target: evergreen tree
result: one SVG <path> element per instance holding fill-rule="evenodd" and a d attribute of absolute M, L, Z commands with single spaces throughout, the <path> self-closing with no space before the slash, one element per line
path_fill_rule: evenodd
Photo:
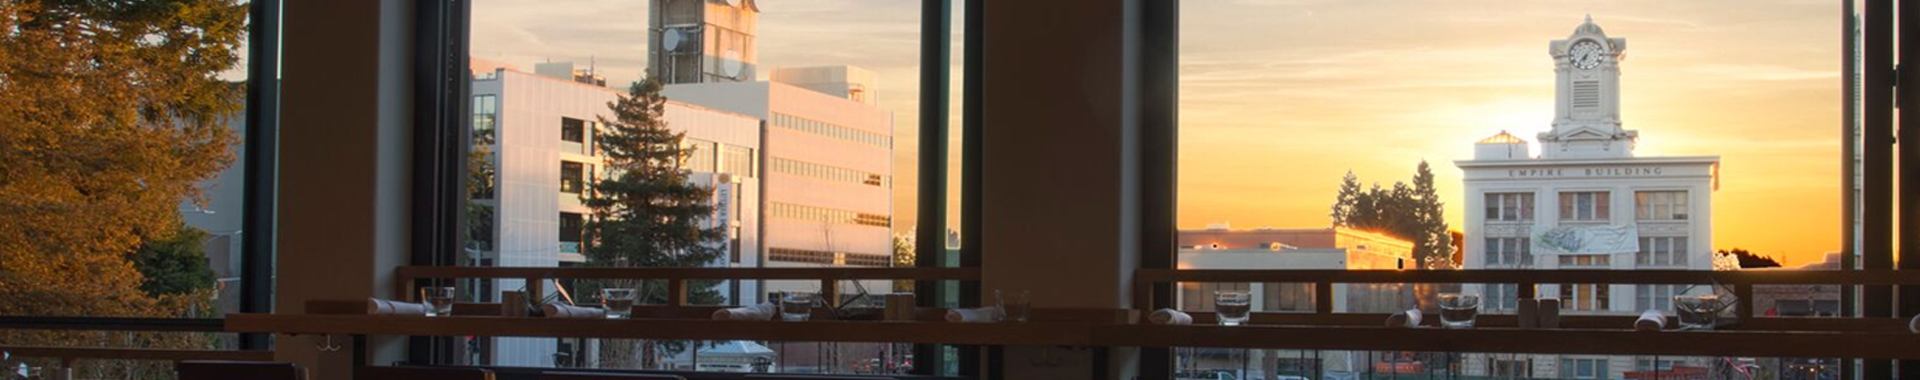
<path fill-rule="evenodd" d="M 691 182 L 689 171 L 681 167 L 691 151 L 682 144 L 684 132 L 670 131 L 663 116 L 666 99 L 660 93 L 661 83 L 649 79 L 630 86 L 629 93 L 608 104 L 615 119 L 599 118 L 605 128 L 594 139 L 595 146 L 607 157 L 607 176 L 599 180 L 582 198 L 593 215 L 586 225 L 586 255 L 591 265 L 618 267 L 697 267 L 712 264 L 725 255 L 721 245 L 725 238 L 722 228 L 709 226 L 714 209 L 710 202 L 712 189 Z M 714 303 L 721 300 L 712 287 L 718 283 L 689 283 L 689 302 Z M 663 302 L 667 299 L 665 283 L 650 281 L 634 284 L 645 302 Z"/>
<path fill-rule="evenodd" d="M 1395 182 L 1390 189 L 1376 184 L 1361 192 L 1357 176 L 1350 172 L 1344 177 L 1332 209 L 1333 226 L 1376 232 L 1412 242 L 1414 246 L 1414 262 L 1424 268 L 1438 267 L 1440 263 L 1450 263 L 1453 250 L 1453 239 L 1444 218 L 1443 204 L 1434 185 L 1434 175 L 1426 161 L 1421 161 L 1410 187 L 1406 182 Z"/>
<path fill-rule="evenodd" d="M 1414 186 L 1412 192 L 1412 214 L 1415 221 L 1410 232 L 1416 245 L 1415 258 L 1425 266 L 1440 261 L 1450 262 L 1452 254 L 1452 237 L 1448 229 L 1444 215 L 1444 204 L 1440 199 L 1434 184 L 1435 177 L 1428 163 L 1422 159 L 1413 178 Z"/>
<path fill-rule="evenodd" d="M 1331 214 L 1332 224 L 1336 226 L 1347 226 L 1354 213 L 1358 198 L 1362 196 L 1360 184 L 1355 174 L 1350 170 L 1344 176 L 1336 196 L 1336 200 L 1332 208 Z"/>
<path fill-rule="evenodd" d="M 204 242 L 209 235 L 205 232 L 181 223 L 170 236 L 144 242 L 132 257 L 135 267 L 143 277 L 140 289 L 150 295 L 177 295 L 212 289 L 217 281 L 205 255 Z"/>

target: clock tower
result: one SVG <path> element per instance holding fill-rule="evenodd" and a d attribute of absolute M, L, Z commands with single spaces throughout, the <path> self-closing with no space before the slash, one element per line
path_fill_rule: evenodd
<path fill-rule="evenodd" d="M 1555 63 L 1556 83 L 1556 111 L 1551 131 L 1539 134 L 1543 158 L 1600 158 L 1631 157 L 1637 131 L 1623 129 L 1619 109 L 1619 67 L 1626 45 L 1624 38 L 1611 38 L 1588 16 L 1568 38 L 1550 42 L 1549 52 Z"/>

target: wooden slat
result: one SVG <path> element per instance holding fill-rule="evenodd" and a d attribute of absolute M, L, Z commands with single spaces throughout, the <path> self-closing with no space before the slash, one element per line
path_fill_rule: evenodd
<path fill-rule="evenodd" d="M 1134 280 L 1149 282 L 1197 282 L 1394 283 L 1530 283 L 1544 284 L 1567 283 L 1621 284 L 1704 284 L 1717 283 L 1725 285 L 1748 284 L 1775 285 L 1799 284 L 1920 285 L 1920 271 L 1806 271 L 1790 270 L 1724 271 L 1674 270 L 1285 270 L 1195 269 L 1137 269 Z"/>
<path fill-rule="evenodd" d="M 541 278 L 564 279 L 745 279 L 792 280 L 979 280 L 978 268 L 625 268 L 483 267 L 402 266 L 396 269 L 396 275 L 405 278 Z"/>
<path fill-rule="evenodd" d="M 48 346 L 0 346 L 0 350 L 20 357 L 41 358 L 78 359 L 154 360 L 176 361 L 185 360 L 267 361 L 273 360 L 273 351 L 202 350 L 149 349 L 135 348 L 54 347 Z"/>
<path fill-rule="evenodd" d="M 979 323 L 810 321 L 802 322 L 626 319 L 560 319 L 481 317 L 434 317 L 232 314 L 228 316 L 228 331 L 303 334 L 401 335 L 426 336 L 494 336 L 583 337 L 662 339 L 816 341 L 937 343 L 983 345 L 1086 345 L 1090 342 L 1091 324 L 1075 322 Z"/>
<path fill-rule="evenodd" d="M 1290 349 L 1413 351 L 1620 355 L 1682 355 L 1760 357 L 1846 357 L 1911 359 L 1920 358 L 1920 340 L 1910 333 L 1781 332 L 1729 331 L 1641 332 L 1623 329 L 1539 329 L 1483 328 L 1467 329 L 1301 326 L 1179 326 L 1133 325 L 1094 327 L 1095 344 L 1104 346 L 1261 348 Z"/>
<path fill-rule="evenodd" d="M 1777 318 L 1753 318 L 1721 329 L 1735 331 L 1791 332 L 1857 332 L 1900 333 L 1906 331 L 1905 321 L 1891 318 L 1839 318 L 1781 317 Z M 1388 314 L 1380 313 L 1341 313 L 1331 314 L 1256 312 L 1251 315 L 1249 323 L 1257 325 L 1325 326 L 1338 327 L 1370 327 L 1383 326 Z M 1560 327 L 1580 329 L 1629 329 L 1638 317 L 1622 315 L 1562 315 Z M 1482 327 L 1518 328 L 1517 316 L 1509 314 L 1482 314 L 1476 318 L 1476 325 Z M 1189 312 L 1197 325 L 1215 324 L 1215 315 L 1210 312 Z M 1438 326 L 1438 316 L 1430 315 L 1422 321 L 1426 326 Z"/>

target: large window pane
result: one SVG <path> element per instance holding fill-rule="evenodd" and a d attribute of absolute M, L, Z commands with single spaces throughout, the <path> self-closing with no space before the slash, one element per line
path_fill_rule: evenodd
<path fill-rule="evenodd" d="M 1773 265 L 1799 269 L 1837 269 L 1842 191 L 1842 131 L 1856 125 L 1844 119 L 1843 58 L 1854 53 L 1843 41 L 1843 2 L 1727 1 L 1670 2 L 1318 2 L 1188 1 L 1180 3 L 1179 264 L 1191 269 L 1466 269 L 1706 270 Z M 1529 290 L 1514 284 L 1407 286 L 1412 294 L 1383 310 L 1433 309 L 1434 292 L 1481 293 L 1488 313 L 1515 313 L 1523 290 L 1558 302 L 1563 314 L 1633 316 L 1646 309 L 1672 310 L 1672 297 L 1730 292 L 1706 285 L 1542 283 Z M 1636 369 L 1634 357 L 1531 355 L 1525 363 L 1461 353 L 1451 374 L 1559 378 L 1620 378 Z M 1833 315 L 1820 305 L 1838 305 L 1839 286 L 1756 288 L 1756 315 Z M 1433 371 L 1435 358 L 1417 356 L 1356 366 L 1322 365 L 1330 379 L 1410 359 Z M 1389 291 L 1336 283 L 1335 292 Z M 1335 313 L 1358 313 L 1353 304 L 1334 304 Z M 1254 360 L 1256 370 L 1278 364 Z"/>
<path fill-rule="evenodd" d="M 540 1 L 485 0 L 474 3 L 471 41 L 474 97 L 476 116 L 472 183 L 492 184 L 490 195 L 469 201 L 469 225 L 487 227 L 470 233 L 469 246 L 463 266 L 876 267 L 912 265 L 917 196 L 920 29 L 919 1 L 632 0 L 558 4 Z M 906 371 L 911 349 L 898 344 L 726 341 L 700 343 L 538 338 L 492 338 L 475 343 L 477 364 L 754 372 L 893 373 Z M 773 292 L 821 292 L 819 281 L 728 280 L 691 283 L 689 302 L 697 304 L 751 304 L 773 301 Z M 592 304 L 595 288 L 641 287 L 642 303 L 664 302 L 664 283 L 582 280 L 559 283 L 581 304 Z M 910 283 L 865 281 L 839 283 L 835 300 L 878 299 L 877 294 L 909 290 Z M 499 299 L 501 293 L 527 289 L 518 279 L 467 282 L 477 299 Z M 609 103 L 637 96 L 659 107 L 609 107 Z M 664 200 L 639 204 L 617 200 L 640 198 Z"/>

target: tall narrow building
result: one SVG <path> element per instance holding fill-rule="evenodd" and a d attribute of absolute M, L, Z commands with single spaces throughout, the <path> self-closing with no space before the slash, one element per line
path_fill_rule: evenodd
<path fill-rule="evenodd" d="M 755 46 L 759 10 L 755 0 L 652 0 L 649 7 L 648 76 L 669 84 L 755 81 L 758 61 Z"/>

